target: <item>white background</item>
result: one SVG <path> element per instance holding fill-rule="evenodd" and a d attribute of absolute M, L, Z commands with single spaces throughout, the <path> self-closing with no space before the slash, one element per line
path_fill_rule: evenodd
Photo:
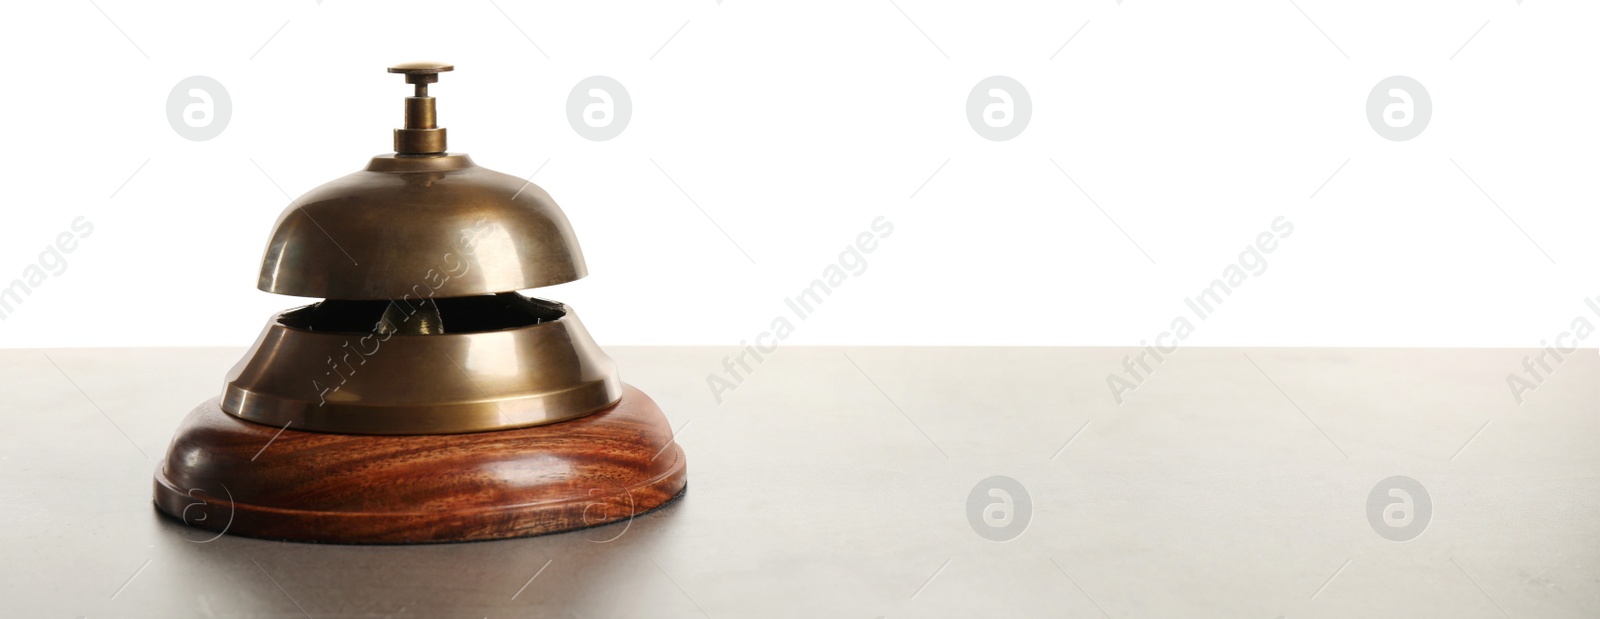
<path fill-rule="evenodd" d="M 1595 2 L 1113 2 L 751 2 L 416 3 L 376 2 L 140 3 L 75 1 L 10 5 L 0 27 L 6 66 L 5 222 L 0 228 L 0 285 L 9 284 L 80 214 L 96 226 L 68 263 L 0 324 L 0 347 L 248 344 L 272 312 L 305 302 L 254 290 L 262 247 L 287 197 L 352 171 L 388 148 L 408 87 L 383 69 L 396 61 L 433 58 L 457 64 L 433 89 L 454 150 L 510 175 L 531 175 L 563 205 L 583 244 L 592 276 L 539 294 L 573 304 L 601 344 L 732 344 L 752 339 L 879 214 L 895 223 L 863 274 L 848 281 L 785 343 L 1077 345 L 1135 344 L 1154 337 L 1278 215 L 1296 224 L 1262 275 L 1248 280 L 1186 344 L 1236 345 L 1534 346 L 1567 330 L 1596 287 L 1597 13 Z M 1380 138 L 1364 116 L 1368 91 L 1391 74 L 1414 77 L 1430 91 L 1434 116 L 1419 138 L 1399 143 Z M 614 140 L 592 143 L 572 131 L 563 108 L 572 85 L 594 74 L 625 84 L 634 104 L 632 123 Z M 171 87 L 188 75 L 212 76 L 230 91 L 234 115 L 219 138 L 191 143 L 169 127 L 164 106 Z M 1034 117 L 1016 140 L 989 142 L 966 121 L 967 92 L 989 75 L 1012 76 L 1030 91 Z"/>

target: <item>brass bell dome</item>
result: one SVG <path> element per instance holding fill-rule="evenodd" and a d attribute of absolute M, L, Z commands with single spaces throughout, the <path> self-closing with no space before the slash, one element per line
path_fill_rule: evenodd
<path fill-rule="evenodd" d="M 448 297 L 544 287 L 578 280 L 587 274 L 580 248 L 564 214 L 545 191 L 516 177 L 477 166 L 464 154 L 427 157 L 392 155 L 374 157 L 366 168 L 315 188 L 293 202 L 277 221 L 264 257 L 257 288 L 267 292 L 302 297 L 387 300 L 426 295 Z"/>
<path fill-rule="evenodd" d="M 466 154 L 446 154 L 445 129 L 437 126 L 435 99 L 427 94 L 427 86 L 453 66 L 439 63 L 410 63 L 390 67 L 390 73 L 404 73 L 417 92 L 406 100 L 405 128 L 395 130 L 395 154 L 374 156 L 365 169 L 317 187 L 294 201 L 277 221 L 262 262 L 258 285 L 262 291 L 293 296 L 356 300 L 395 300 L 404 298 L 451 297 L 545 287 L 577 280 L 587 275 L 579 244 L 564 214 L 545 191 L 523 179 L 477 166 Z"/>

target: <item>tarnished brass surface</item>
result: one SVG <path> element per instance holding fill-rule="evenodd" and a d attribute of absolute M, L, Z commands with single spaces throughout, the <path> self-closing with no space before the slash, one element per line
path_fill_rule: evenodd
<path fill-rule="evenodd" d="M 317 331 L 292 326 L 300 309 L 276 314 L 246 355 L 228 374 L 222 410 L 252 422 L 301 430 L 359 434 L 442 434 L 484 431 L 552 423 L 589 414 L 614 404 L 621 395 L 621 384 L 611 359 L 596 345 L 572 311 L 559 303 L 533 300 L 551 309 L 549 320 L 525 326 L 487 331 L 457 333 L 435 331 L 420 335 L 401 332 Z"/>
<path fill-rule="evenodd" d="M 296 199 L 278 219 L 263 259 L 257 288 L 267 292 L 306 297 L 342 299 L 395 299 L 456 296 L 529 289 L 574 281 L 587 275 L 579 244 L 564 214 L 545 191 L 523 179 L 477 166 L 464 154 L 435 157 L 377 156 L 364 169 L 316 188 Z"/>

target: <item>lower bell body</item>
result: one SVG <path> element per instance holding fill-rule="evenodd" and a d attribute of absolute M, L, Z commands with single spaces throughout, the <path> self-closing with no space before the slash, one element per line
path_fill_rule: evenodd
<path fill-rule="evenodd" d="M 369 335 L 304 328 L 304 309 L 279 314 L 232 373 L 223 396 L 201 404 L 184 419 L 154 480 L 155 504 L 160 511 L 191 526 L 227 534 L 288 541 L 364 544 L 455 542 L 539 535 L 624 521 L 669 503 L 686 488 L 686 461 L 661 410 L 647 395 L 619 381 L 612 365 L 565 306 L 541 301 L 548 312 L 527 324 L 476 332 L 391 336 L 375 346 L 356 344 L 360 360 L 346 358 L 352 341 Z M 324 372 L 327 358 L 349 362 L 336 380 Z"/>

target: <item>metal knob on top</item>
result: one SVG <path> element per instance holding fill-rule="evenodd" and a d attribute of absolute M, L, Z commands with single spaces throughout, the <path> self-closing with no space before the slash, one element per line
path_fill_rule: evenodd
<path fill-rule="evenodd" d="M 394 129 L 394 150 L 399 155 L 440 155 L 446 152 L 446 129 L 437 126 L 437 115 L 434 98 L 428 95 L 428 84 L 437 82 L 439 73 L 453 71 L 452 64 L 434 62 L 410 62 L 389 66 L 388 73 L 404 74 L 407 83 L 414 85 L 414 94 L 405 101 L 405 128 Z"/>
<path fill-rule="evenodd" d="M 407 74 L 407 83 L 416 84 L 423 84 L 436 82 L 438 73 L 453 71 L 453 65 L 448 63 L 425 61 L 414 61 L 392 65 L 388 69 L 388 73 Z"/>

